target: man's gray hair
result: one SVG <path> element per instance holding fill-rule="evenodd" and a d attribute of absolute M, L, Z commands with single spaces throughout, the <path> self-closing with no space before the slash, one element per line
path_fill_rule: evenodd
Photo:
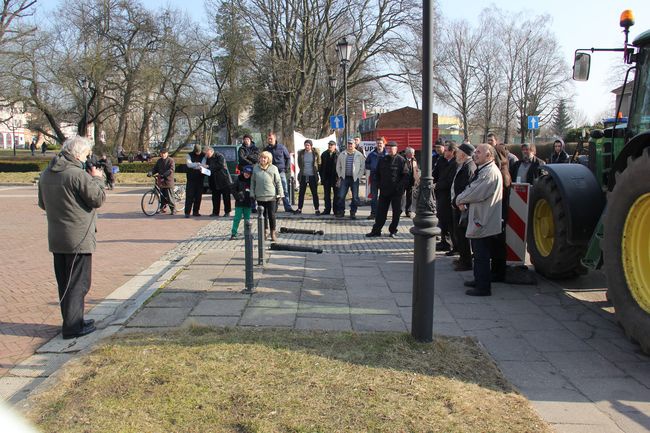
<path fill-rule="evenodd" d="M 68 139 L 64 142 L 62 150 L 66 150 L 76 158 L 80 160 L 84 160 L 93 147 L 93 143 L 87 138 L 78 135 Z"/>
<path fill-rule="evenodd" d="M 415 150 L 411 147 L 407 147 L 404 152 L 406 153 L 404 154 L 409 154 L 413 155 L 415 152 Z"/>
<path fill-rule="evenodd" d="M 496 151 L 493 147 L 486 143 L 486 152 L 489 157 L 493 159 L 495 159 L 496 155 Z"/>
<path fill-rule="evenodd" d="M 204 147 L 203 145 L 202 152 L 205 153 L 206 153 L 211 150 L 215 150 L 211 147 L 212 146 L 206 145 Z"/>

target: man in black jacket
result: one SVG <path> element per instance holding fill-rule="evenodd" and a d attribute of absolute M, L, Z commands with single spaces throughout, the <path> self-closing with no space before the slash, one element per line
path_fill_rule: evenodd
<path fill-rule="evenodd" d="M 159 176 L 158 184 L 161 191 L 162 206 L 161 213 L 166 213 L 165 207 L 169 204 L 170 211 L 172 215 L 176 213 L 176 206 L 173 195 L 171 191 L 174 187 L 174 182 L 175 162 L 173 158 L 169 158 L 168 149 L 162 148 L 160 151 L 160 157 L 156 162 L 152 171 L 152 174 L 158 174 Z"/>
<path fill-rule="evenodd" d="M 388 152 L 384 157 L 379 160 L 376 173 L 376 178 L 379 189 L 379 197 L 377 205 L 377 211 L 374 224 L 371 232 L 367 233 L 365 237 L 377 237 L 381 236 L 381 231 L 386 221 L 389 205 L 392 209 L 392 219 L 389 229 L 391 239 L 396 236 L 398 226 L 401 212 L 401 203 L 404 192 L 408 185 L 409 179 L 409 169 L 405 159 L 400 155 L 398 155 L 398 144 L 394 141 L 390 141 L 387 145 Z"/>
<path fill-rule="evenodd" d="M 456 163 L 455 156 L 457 147 L 455 142 L 450 141 L 445 144 L 443 155 L 439 158 L 433 171 L 433 176 L 435 184 L 434 191 L 436 199 L 436 210 L 439 223 L 438 224 L 441 230 L 440 241 L 435 247 L 440 251 L 451 251 L 451 246 L 448 240 L 451 228 L 452 211 L 451 210 L 451 187 L 456 171 Z"/>
<path fill-rule="evenodd" d="M 208 147 L 206 151 L 206 161 L 207 167 L 211 172 L 209 179 L 209 186 L 211 191 L 213 208 L 211 216 L 219 216 L 220 210 L 220 203 L 223 196 L 225 217 L 230 217 L 231 205 L 230 189 L 232 182 L 226 163 L 224 155 L 219 152 L 215 151 L 212 147 Z"/>
<path fill-rule="evenodd" d="M 320 215 L 329 215 L 333 209 L 335 215 L 339 212 L 337 199 L 339 188 L 336 186 L 338 177 L 336 170 L 337 159 L 339 154 L 335 140 L 328 141 L 328 149 L 321 154 L 321 164 L 319 168 L 319 174 L 324 190 L 324 200 L 325 204 L 323 213 Z M 333 196 L 335 200 L 331 200 Z"/>
<path fill-rule="evenodd" d="M 452 183 L 452 230 L 451 235 L 454 248 L 459 254 L 459 259 L 455 262 L 454 271 L 463 271 L 472 270 L 472 259 L 470 243 L 466 237 L 467 223 L 466 217 L 461 221 L 462 212 L 458 207 L 455 202 L 456 197 L 461 194 L 468 185 L 477 168 L 472 158 L 475 148 L 470 144 L 463 142 L 456 153 L 456 157 L 457 167 L 454 179 Z"/>
<path fill-rule="evenodd" d="M 193 151 L 187 155 L 186 161 L 187 173 L 186 197 L 185 204 L 185 218 L 190 218 L 190 213 L 194 216 L 200 217 L 200 209 L 203 191 L 203 176 L 201 168 L 206 166 L 206 156 L 199 144 L 195 144 Z"/>
<path fill-rule="evenodd" d="M 238 152 L 238 156 L 239 170 L 243 171 L 244 167 L 251 165 L 253 166 L 258 163 L 259 155 L 260 151 L 259 150 L 252 141 L 252 137 L 247 134 L 243 136 L 243 141 L 240 147 Z"/>
<path fill-rule="evenodd" d="M 536 146 L 533 144 L 523 143 L 521 146 L 522 158 L 513 165 L 510 173 L 512 181 L 528 183 L 532 185 L 538 174 L 538 170 L 540 166 L 546 164 L 542 160 L 536 157 Z"/>

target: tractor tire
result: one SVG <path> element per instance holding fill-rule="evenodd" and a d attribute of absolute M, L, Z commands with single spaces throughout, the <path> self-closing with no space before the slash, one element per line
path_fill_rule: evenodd
<path fill-rule="evenodd" d="M 587 247 L 567 244 L 567 230 L 569 222 L 569 217 L 566 213 L 562 198 L 555 181 L 551 175 L 542 175 L 535 183 L 531 191 L 531 197 L 529 207 L 529 221 L 527 233 L 528 252 L 535 271 L 550 279 L 562 279 L 571 278 L 584 273 L 584 268 L 580 261 Z"/>
<path fill-rule="evenodd" d="M 604 269 L 608 279 L 608 294 L 615 308 L 616 316 L 628 336 L 639 343 L 645 353 L 650 353 L 650 236 L 650 177 L 650 148 L 646 148 L 640 156 L 629 159 L 625 170 L 616 174 L 616 183 L 613 191 L 609 194 L 604 226 L 604 239 L 602 245 L 604 257 Z"/>

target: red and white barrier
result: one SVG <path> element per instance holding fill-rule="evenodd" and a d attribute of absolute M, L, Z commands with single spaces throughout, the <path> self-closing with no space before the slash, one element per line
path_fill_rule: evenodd
<path fill-rule="evenodd" d="M 510 191 L 508 215 L 507 222 L 505 230 L 506 234 L 506 262 L 510 265 L 521 265 L 525 264 L 526 250 L 526 238 L 528 214 L 530 191 L 531 185 L 526 183 L 513 183 Z"/>

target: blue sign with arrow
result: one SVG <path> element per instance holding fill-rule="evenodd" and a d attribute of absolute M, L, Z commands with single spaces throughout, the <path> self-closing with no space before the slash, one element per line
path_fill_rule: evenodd
<path fill-rule="evenodd" d="M 343 129 L 345 125 L 344 116 L 345 115 L 334 115 L 330 116 L 330 125 L 331 129 Z"/>
<path fill-rule="evenodd" d="M 529 116 L 527 117 L 528 121 L 528 129 L 531 130 L 539 129 L 539 116 Z"/>

